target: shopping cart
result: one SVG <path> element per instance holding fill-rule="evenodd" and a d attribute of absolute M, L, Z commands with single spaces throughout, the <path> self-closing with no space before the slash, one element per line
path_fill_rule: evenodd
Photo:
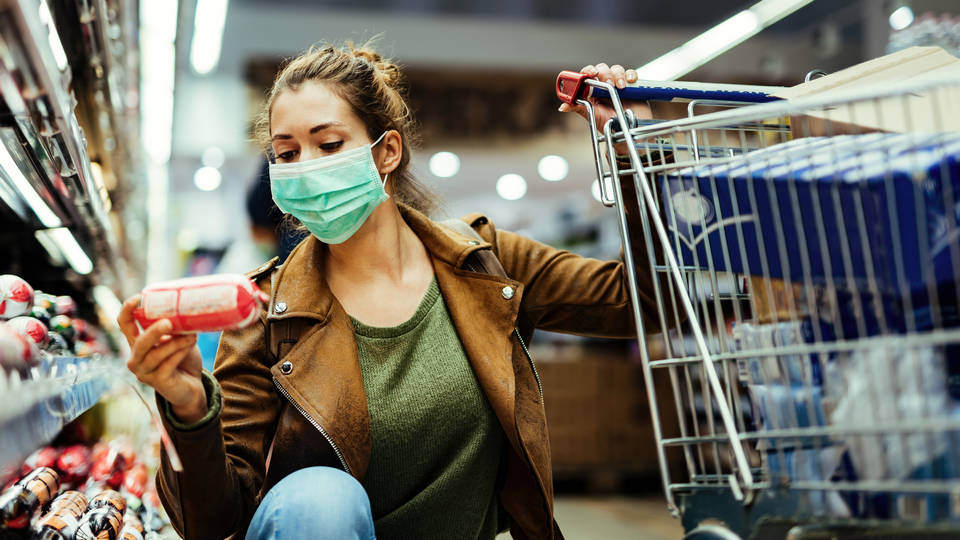
<path fill-rule="evenodd" d="M 847 534 L 859 537 L 953 537 L 960 533 L 960 130 L 960 80 L 956 76 L 793 100 L 776 100 L 768 88 L 685 86 L 671 92 L 666 84 L 624 90 L 566 71 L 558 78 L 557 93 L 564 102 L 587 106 L 602 203 L 616 208 L 667 504 L 691 538 L 828 538 Z M 639 120 L 621 103 L 621 97 L 669 100 L 678 95 L 689 100 L 685 117 L 672 120 Z M 597 127 L 589 97 L 614 107 L 615 117 Z M 656 395 L 654 377 L 668 377 L 672 395 Z M 665 433 L 661 426 L 677 424 L 679 433 Z M 678 422 L 661 421 L 674 413 Z"/>

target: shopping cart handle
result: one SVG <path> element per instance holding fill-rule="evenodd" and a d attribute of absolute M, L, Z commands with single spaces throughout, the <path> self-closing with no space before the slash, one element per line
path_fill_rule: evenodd
<path fill-rule="evenodd" d="M 572 105 L 583 96 L 580 95 L 584 88 L 583 82 L 591 76 L 584 73 L 564 70 L 558 76 L 556 86 L 557 95 L 559 99 L 565 103 Z"/>
<path fill-rule="evenodd" d="M 748 103 L 759 103 L 778 100 L 774 95 L 785 88 L 781 87 L 671 81 L 644 81 L 639 81 L 617 91 L 619 98 L 626 100 L 649 101 L 697 100 L 713 100 L 734 101 Z M 591 97 L 600 98 L 609 98 L 609 94 L 605 89 L 589 85 L 584 82 L 591 77 L 583 73 L 562 70 L 557 79 L 557 94 L 560 100 L 568 104 L 574 104 L 577 100 Z"/>

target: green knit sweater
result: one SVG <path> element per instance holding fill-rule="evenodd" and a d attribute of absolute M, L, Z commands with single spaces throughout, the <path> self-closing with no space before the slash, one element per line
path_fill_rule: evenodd
<path fill-rule="evenodd" d="M 370 464 L 363 483 L 369 496 L 378 540 L 408 539 L 493 539 L 497 532 L 498 497 L 496 486 L 504 434 L 470 366 L 435 279 L 413 317 L 396 327 L 371 327 L 353 319 L 370 418 L 372 445 Z"/>

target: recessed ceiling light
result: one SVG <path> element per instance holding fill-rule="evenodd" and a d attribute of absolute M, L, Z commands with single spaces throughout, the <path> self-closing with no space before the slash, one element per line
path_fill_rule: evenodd
<path fill-rule="evenodd" d="M 222 149 L 218 147 L 210 147 L 203 151 L 201 159 L 202 162 L 205 167 L 211 167 L 219 169 L 225 163 L 225 155 Z"/>
<path fill-rule="evenodd" d="M 220 171 L 214 167 L 200 167 L 194 174 L 194 182 L 196 187 L 203 191 L 214 191 L 220 186 L 222 179 Z"/>
<path fill-rule="evenodd" d="M 454 176 L 460 171 L 460 158 L 454 153 L 446 151 L 442 151 L 434 154 L 430 159 L 428 165 L 432 174 L 440 178 L 449 178 Z"/>
<path fill-rule="evenodd" d="M 496 186 L 497 193 L 503 198 L 507 200 L 517 200 L 522 198 L 525 194 L 527 190 L 527 184 L 524 178 L 518 174 L 510 173 L 502 176 L 498 179 Z"/>
<path fill-rule="evenodd" d="M 569 166 L 567 160 L 560 156 L 556 155 L 547 155 L 540 159 L 538 166 L 538 173 L 544 180 L 551 181 L 559 181 L 565 179 L 569 172 Z"/>
<path fill-rule="evenodd" d="M 901 6 L 892 12 L 889 18 L 889 23 L 892 29 L 899 31 L 909 27 L 914 21 L 914 14 L 912 10 L 909 6 Z"/>

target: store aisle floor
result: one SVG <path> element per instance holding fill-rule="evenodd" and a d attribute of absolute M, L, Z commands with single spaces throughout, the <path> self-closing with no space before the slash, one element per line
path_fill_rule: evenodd
<path fill-rule="evenodd" d="M 555 517 L 567 540 L 674 540 L 682 537 L 682 528 L 679 521 L 671 517 L 661 494 L 638 497 L 618 496 L 558 496 L 555 501 Z M 509 533 L 497 536 L 497 540 L 505 540 L 510 538 Z"/>

